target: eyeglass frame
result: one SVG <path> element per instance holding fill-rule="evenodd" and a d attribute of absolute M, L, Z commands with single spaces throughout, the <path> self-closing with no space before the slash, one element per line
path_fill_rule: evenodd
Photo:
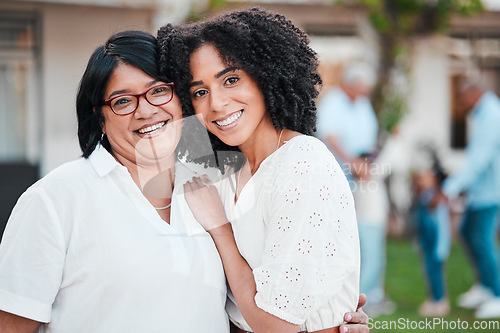
<path fill-rule="evenodd" d="M 159 85 L 154 86 L 148 89 L 144 92 L 139 94 L 133 94 L 129 93 L 117 95 L 103 101 L 103 105 L 107 105 L 112 111 L 115 114 L 119 116 L 123 116 L 128 115 L 133 113 L 138 109 L 139 103 L 140 98 L 143 97 L 150 105 L 155 106 L 159 106 L 164 105 L 170 102 L 173 98 L 175 89 L 175 85 L 172 81 L 168 83 L 163 83 Z M 132 96 L 136 98 L 137 102 L 134 110 L 130 112 L 121 114 L 116 112 L 111 105 L 111 101 L 115 99 L 124 96 Z M 168 86 L 170 87 L 172 92 L 169 100 L 163 103 L 159 104 L 154 104 L 150 102 L 147 98 L 147 93 L 153 89 L 160 87 L 161 86 Z"/>

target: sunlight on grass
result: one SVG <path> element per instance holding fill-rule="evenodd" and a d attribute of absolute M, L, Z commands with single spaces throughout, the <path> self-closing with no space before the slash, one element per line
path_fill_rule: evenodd
<path fill-rule="evenodd" d="M 372 324 L 370 333 L 379 332 L 383 333 L 396 332 L 437 333 L 444 332 L 500 332 L 500 329 L 487 329 L 481 330 L 473 329 L 474 321 L 474 311 L 456 307 L 456 300 L 458 295 L 468 290 L 474 284 L 474 277 L 473 272 L 460 243 L 454 242 L 447 266 L 447 286 L 451 309 L 450 314 L 444 318 L 434 320 L 435 326 L 429 326 L 433 321 L 432 317 L 426 320 L 430 323 L 425 326 L 426 319 L 418 314 L 418 308 L 427 299 L 426 284 L 424 278 L 418 249 L 413 242 L 406 240 L 392 240 L 388 240 L 387 251 L 386 291 L 390 299 L 396 302 L 398 307 L 395 313 L 389 316 L 386 315 L 371 319 Z M 386 329 L 391 321 L 398 323 L 395 329 Z M 452 329 L 459 319 L 461 327 L 466 329 Z M 496 319 L 489 325 L 498 325 L 500 319 Z M 417 326 L 413 329 L 407 326 L 420 324 L 421 329 Z M 448 322 L 449 329 L 441 329 L 446 327 L 446 323 L 442 324 L 444 320 Z M 483 326 L 489 323 L 483 320 Z M 374 328 L 378 325 L 379 329 Z"/>

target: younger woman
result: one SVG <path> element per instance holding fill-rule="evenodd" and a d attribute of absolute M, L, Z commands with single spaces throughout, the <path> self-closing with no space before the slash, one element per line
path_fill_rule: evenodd
<path fill-rule="evenodd" d="M 317 69 L 317 55 L 309 48 L 307 35 L 282 16 L 255 9 L 226 14 L 201 24 L 176 29 L 169 25 L 159 31 L 162 70 L 170 72 L 176 82 L 185 113 L 197 115 L 203 125 L 209 130 L 218 161 L 228 175 L 221 183 L 221 199 L 215 186 L 206 186 L 206 179 L 196 178 L 185 184 L 186 198 L 196 218 L 211 235 L 221 256 L 232 294 L 226 310 L 240 332 L 290 332 L 305 331 L 337 332 L 345 311 L 355 311 L 358 295 L 359 269 L 359 242 L 353 200 L 347 181 L 334 157 L 320 141 L 311 136 L 315 129 L 316 115 L 315 99 L 321 82 Z M 240 150 L 245 158 L 227 152 Z"/>

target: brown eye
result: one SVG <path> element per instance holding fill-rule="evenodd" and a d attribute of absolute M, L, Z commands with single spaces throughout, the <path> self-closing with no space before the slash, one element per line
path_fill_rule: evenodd
<path fill-rule="evenodd" d="M 239 78 L 237 77 L 229 77 L 225 82 L 225 84 L 230 85 L 232 85 L 238 82 L 239 80 Z"/>
<path fill-rule="evenodd" d="M 113 107 L 122 108 L 126 106 L 132 102 L 132 101 L 130 98 L 126 97 L 122 97 L 118 98 L 112 102 Z"/>
<path fill-rule="evenodd" d="M 207 93 L 208 95 L 208 91 L 203 89 L 202 89 L 195 91 L 192 96 L 194 98 L 202 97 L 206 95 Z"/>
<path fill-rule="evenodd" d="M 151 95 L 163 95 L 168 92 L 168 87 L 166 86 L 161 86 L 154 88 L 151 93 Z"/>

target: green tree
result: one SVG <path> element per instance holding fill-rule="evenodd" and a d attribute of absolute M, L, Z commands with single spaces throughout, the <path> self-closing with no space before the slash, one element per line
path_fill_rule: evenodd
<path fill-rule="evenodd" d="M 481 0 L 350 0 L 347 4 L 360 5 L 367 10 L 371 23 L 378 35 L 380 48 L 380 63 L 379 78 L 373 94 L 373 105 L 379 119 L 382 129 L 389 132 L 396 126 L 405 114 L 407 109 L 404 96 L 398 91 L 391 74 L 395 68 L 405 67 L 405 56 L 411 49 L 411 40 L 415 37 L 427 36 L 438 33 L 445 33 L 450 26 L 450 19 L 454 14 L 469 15 L 480 12 L 483 8 Z"/>

